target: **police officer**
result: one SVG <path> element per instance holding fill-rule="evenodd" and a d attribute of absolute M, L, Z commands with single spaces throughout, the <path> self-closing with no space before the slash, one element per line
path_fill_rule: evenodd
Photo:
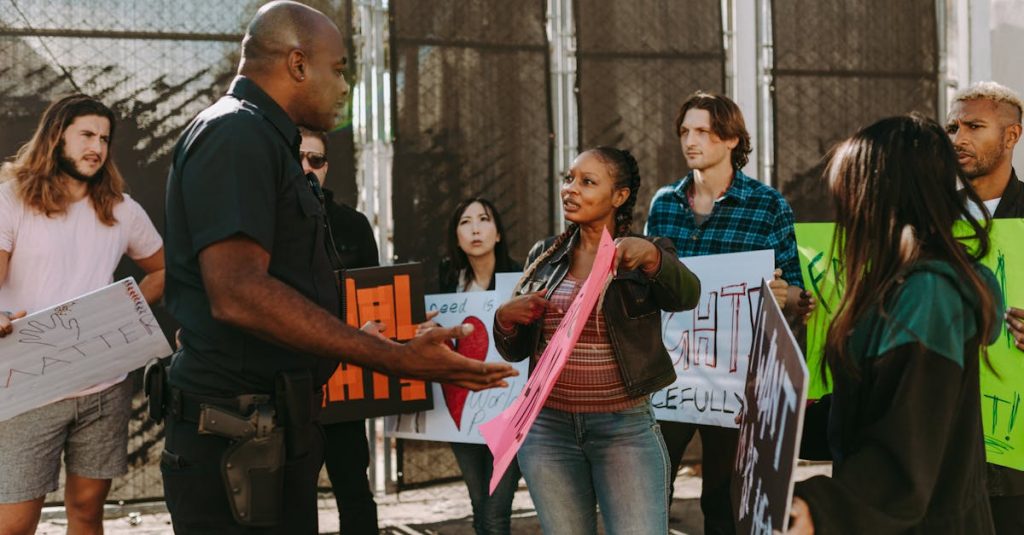
<path fill-rule="evenodd" d="M 516 373 L 509 366 L 482 363 L 456 355 L 442 344 L 444 339 L 465 336 L 463 328 L 435 329 L 403 345 L 361 333 L 340 321 L 340 294 L 325 240 L 324 207 L 299 163 L 299 125 L 320 131 L 331 128 L 349 90 L 345 80 L 346 52 L 339 29 L 321 12 L 294 2 L 279 1 L 263 6 L 249 25 L 243 41 L 239 71 L 226 96 L 199 114 L 186 129 L 174 149 L 168 186 L 166 218 L 167 307 L 181 326 L 181 349 L 170 365 L 168 390 L 157 405 L 166 405 L 166 442 L 161 464 L 166 499 L 176 533 L 316 533 L 316 480 L 322 462 L 323 434 L 314 420 L 321 387 L 341 360 L 392 374 L 451 383 L 476 390 L 505 385 L 504 379 Z"/>

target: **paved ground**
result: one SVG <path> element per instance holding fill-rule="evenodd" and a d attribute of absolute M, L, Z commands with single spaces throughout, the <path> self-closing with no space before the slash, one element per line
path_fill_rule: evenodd
<path fill-rule="evenodd" d="M 395 494 L 377 496 L 382 533 L 389 535 L 473 535 L 470 517 L 471 511 L 469 501 L 461 481 Z M 170 520 L 163 503 L 109 506 L 104 528 L 107 534 L 126 535 L 172 534 Z M 698 500 L 701 478 L 683 472 L 677 479 L 675 487 L 675 499 L 672 505 L 670 525 L 672 535 L 703 535 L 702 520 Z M 513 502 L 513 534 L 542 534 L 526 487 L 522 485 Z M 332 494 L 327 493 L 320 496 L 320 533 L 338 533 L 337 514 Z M 66 522 L 61 508 L 47 508 L 37 534 L 54 535 L 66 533 Z M 829 465 L 801 466 L 796 473 L 798 481 L 819 473 L 829 474 L 831 470 Z"/>

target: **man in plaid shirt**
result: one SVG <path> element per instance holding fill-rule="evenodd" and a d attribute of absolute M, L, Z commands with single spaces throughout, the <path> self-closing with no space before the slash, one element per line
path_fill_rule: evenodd
<path fill-rule="evenodd" d="M 653 198 L 645 230 L 647 235 L 667 237 L 673 240 L 681 257 L 773 249 L 777 268 L 771 286 L 774 296 L 789 318 L 806 315 L 813 308 L 813 300 L 804 292 L 796 245 L 793 211 L 778 191 L 747 176 L 740 170 L 747 162 L 750 151 L 750 137 L 740 110 L 734 102 L 722 96 L 697 91 L 683 104 L 675 122 L 684 157 L 691 173 L 675 183 L 660 188 Z M 701 501 L 706 535 L 735 533 L 730 494 L 730 480 L 738 439 L 738 429 L 660 421 L 660 425 L 670 455 L 672 480 L 676 475 L 684 451 L 696 431 L 700 430 L 704 456 L 702 462 L 703 483 Z"/>

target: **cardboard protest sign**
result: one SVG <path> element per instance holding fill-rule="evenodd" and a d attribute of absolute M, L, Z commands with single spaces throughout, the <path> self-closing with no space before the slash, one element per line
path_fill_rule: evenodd
<path fill-rule="evenodd" d="M 786 532 L 793 489 L 793 475 L 801 440 L 808 382 L 808 371 L 798 345 L 777 303 L 772 299 L 766 283 L 762 287 L 762 294 L 750 362 L 745 384 L 747 404 L 742 420 L 731 489 L 737 533 L 763 534 Z"/>
<path fill-rule="evenodd" d="M 15 321 L 12 334 L 0 339 L 0 422 L 27 411 L 67 397 L 88 388 L 116 378 L 145 365 L 149 359 L 167 357 L 172 351 L 135 281 L 127 278 L 82 296 Z"/>
<path fill-rule="evenodd" d="M 415 335 L 417 324 L 424 321 L 422 271 L 418 263 L 391 266 L 346 270 L 344 283 L 346 323 L 357 328 L 369 321 L 381 321 L 385 327 L 383 334 L 387 337 L 400 342 L 412 339 Z M 431 409 L 433 405 L 431 390 L 424 381 L 389 376 L 353 365 L 342 363 L 324 387 L 325 399 L 320 419 L 324 424 Z"/>
<path fill-rule="evenodd" d="M 806 349 L 807 365 L 811 375 L 808 397 L 812 399 L 819 399 L 831 391 L 830 381 L 823 380 L 821 373 L 827 331 L 842 296 L 841 273 L 838 259 L 832 257 L 832 244 L 835 225 L 831 223 L 797 223 L 795 227 L 802 275 L 805 289 L 811 293 L 816 302 L 816 308 L 807 322 Z"/>
<path fill-rule="evenodd" d="M 510 405 L 526 384 L 529 365 L 527 361 L 513 364 L 521 375 L 507 379 L 509 387 L 473 392 L 459 386 L 433 384 L 433 398 L 445 403 L 436 403 L 432 410 L 411 414 L 388 417 L 385 423 L 386 434 L 399 438 L 483 444 L 484 440 L 480 433 L 480 425 L 494 418 Z M 495 311 L 505 299 L 499 298 L 499 291 L 428 295 L 425 299 L 426 310 L 440 312 L 434 321 L 445 327 L 468 323 L 474 325 L 474 331 L 468 336 L 453 342 L 453 349 L 466 357 L 488 362 L 505 362 L 496 350 L 491 336 Z"/>
<path fill-rule="evenodd" d="M 593 310 L 611 272 L 611 266 L 615 251 L 615 245 L 606 229 L 603 234 L 591 271 L 536 364 L 526 385 L 513 404 L 492 420 L 482 425 L 480 430 L 494 458 L 494 465 L 490 486 L 492 494 L 516 454 L 549 395 L 577 341 L 588 318 Z"/>
<path fill-rule="evenodd" d="M 982 418 L 984 427 L 987 461 L 1024 471 L 1024 426 L 1021 401 L 1024 390 L 1024 353 L 1016 349 L 1008 329 L 1003 324 L 999 339 L 987 349 L 992 368 L 981 365 Z M 842 294 L 842 285 L 835 282 L 838 263 L 836 259 L 823 260 L 829 255 L 834 223 L 796 224 L 796 230 L 802 269 L 809 288 L 814 292 L 820 304 L 809 320 L 807 347 L 808 366 L 811 371 L 811 385 L 809 397 L 815 398 L 828 391 L 828 386 L 820 381 L 818 370 L 823 358 L 825 336 L 831 321 L 832 313 Z M 996 219 L 991 222 L 989 252 L 981 261 L 996 275 L 1005 305 L 1021 308 L 1024 304 L 1024 277 L 1020 268 L 1024 265 L 1024 247 L 1019 239 L 1024 233 L 1024 219 Z M 954 232 L 962 236 L 970 234 L 970 228 L 962 221 Z"/>
<path fill-rule="evenodd" d="M 757 301 L 761 291 L 761 280 L 766 277 L 772 279 L 774 268 L 774 253 L 770 250 L 682 258 L 683 263 L 700 279 L 702 296 L 695 310 L 662 314 L 662 340 L 674 362 L 677 376 L 674 383 L 652 395 L 652 405 L 659 420 L 686 422 L 736 428 L 735 417 L 742 410 L 744 401 L 744 386 L 753 332 Z"/>

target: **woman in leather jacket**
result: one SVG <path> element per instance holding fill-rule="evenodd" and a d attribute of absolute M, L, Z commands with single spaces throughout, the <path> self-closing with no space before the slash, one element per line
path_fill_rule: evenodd
<path fill-rule="evenodd" d="M 615 275 L 603 291 L 551 393 L 521 447 L 518 458 L 545 533 L 596 534 L 596 507 L 599 503 L 606 533 L 667 534 L 669 464 L 666 450 L 647 395 L 675 380 L 673 365 L 660 337 L 661 311 L 680 311 L 696 307 L 700 293 L 699 281 L 678 259 L 669 240 L 635 236 L 629 231 L 640 182 L 637 161 L 626 151 L 602 146 L 579 154 L 563 181 L 560 198 L 569 227 L 561 235 L 538 242 L 529 253 L 526 270 L 511 299 L 496 310 L 495 335 L 497 349 L 507 360 L 518 361 L 528 358 L 535 364 L 592 268 L 601 236 L 606 227 L 616 238 Z"/>

